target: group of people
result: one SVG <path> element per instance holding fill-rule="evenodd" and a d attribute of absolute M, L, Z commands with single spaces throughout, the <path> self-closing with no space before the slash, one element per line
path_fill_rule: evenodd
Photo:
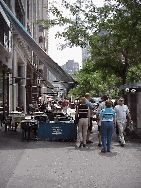
<path fill-rule="evenodd" d="M 112 101 L 105 95 L 102 98 L 102 102 L 100 103 L 98 108 L 97 111 L 97 119 L 99 135 L 99 141 L 98 145 L 99 147 L 103 147 L 101 151 L 101 152 L 105 153 L 106 152 L 110 152 L 110 149 L 112 137 L 114 129 L 117 129 L 118 135 L 118 140 L 121 146 L 124 147 L 125 143 L 124 135 L 124 131 L 126 127 L 127 119 L 127 115 L 131 123 L 133 123 L 132 119 L 131 121 L 131 116 L 128 108 L 127 105 L 124 105 L 124 99 L 125 98 L 121 97 L 116 101 L 118 103 L 113 107 Z M 80 103 L 77 107 L 76 112 L 76 117 L 77 115 L 79 119 L 78 126 L 78 137 L 79 147 L 84 147 L 87 145 L 85 144 L 93 143 L 93 142 L 89 140 L 90 134 L 92 130 L 92 126 L 93 114 L 94 104 L 91 103 L 91 95 L 88 93 L 86 93 L 85 97 L 81 97 L 80 99 Z"/>
<path fill-rule="evenodd" d="M 29 109 L 28 107 L 29 114 L 32 114 L 34 112 L 39 112 L 37 111 L 45 112 L 49 110 L 54 111 L 58 110 L 59 112 L 59 110 L 65 112 L 63 113 L 67 114 L 67 110 L 70 104 L 70 101 L 66 99 L 68 98 L 63 98 L 65 99 L 47 101 L 43 101 L 43 102 L 40 101 L 37 103 L 38 102 L 34 103 L 29 103 Z"/>

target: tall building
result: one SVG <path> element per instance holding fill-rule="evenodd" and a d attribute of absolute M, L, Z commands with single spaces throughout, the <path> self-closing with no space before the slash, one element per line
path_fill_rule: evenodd
<path fill-rule="evenodd" d="M 87 44 L 85 48 L 83 46 L 82 51 L 82 68 L 84 66 L 86 62 L 90 55 L 90 51 L 89 53 L 90 49 L 89 42 L 87 42 Z"/>
<path fill-rule="evenodd" d="M 78 72 L 79 70 L 79 63 L 75 62 L 73 61 L 75 60 L 68 60 L 68 62 L 65 62 L 67 63 L 61 66 L 64 71 L 65 69 L 65 73 L 66 71 L 69 75 L 73 76 L 74 71 L 75 72 Z"/>

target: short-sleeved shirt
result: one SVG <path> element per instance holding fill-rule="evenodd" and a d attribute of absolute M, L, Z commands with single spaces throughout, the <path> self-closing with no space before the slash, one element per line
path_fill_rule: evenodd
<path fill-rule="evenodd" d="M 88 106 L 86 105 L 79 105 L 78 108 L 78 115 L 79 119 L 84 118 L 88 118 Z"/>
<path fill-rule="evenodd" d="M 105 101 L 104 101 L 100 103 L 98 109 L 98 113 L 100 113 L 102 109 L 105 109 L 106 108 L 105 103 Z"/>
<path fill-rule="evenodd" d="M 129 110 L 127 106 L 128 105 L 121 105 L 123 106 L 119 105 L 116 105 L 114 109 L 116 113 L 116 118 L 117 122 L 127 122 L 127 118 L 126 117 L 129 112 Z"/>
<path fill-rule="evenodd" d="M 94 105 L 86 99 L 86 104 L 90 109 L 90 117 L 93 117 L 93 113 Z"/>
<path fill-rule="evenodd" d="M 63 109 L 64 107 L 68 106 L 68 101 L 63 101 L 62 104 Z"/>
<path fill-rule="evenodd" d="M 106 109 L 102 109 L 100 113 L 100 117 L 103 117 L 103 120 L 101 121 L 113 121 L 113 118 L 117 116 L 116 115 L 115 111 L 111 108 L 104 108 Z M 104 114 L 103 115 L 103 113 L 104 113 Z"/>

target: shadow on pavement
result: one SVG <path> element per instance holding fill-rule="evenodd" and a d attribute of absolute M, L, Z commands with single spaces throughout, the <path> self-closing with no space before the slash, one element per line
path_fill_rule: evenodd
<path fill-rule="evenodd" d="M 100 152 L 99 153 L 100 156 L 113 157 L 119 154 L 117 153 L 119 152 L 114 152 L 110 151 L 112 152 L 108 152 L 104 153 Z"/>
<path fill-rule="evenodd" d="M 87 147 L 85 148 L 75 148 L 76 142 L 69 141 L 65 140 L 40 140 L 36 141 L 32 140 L 28 142 L 27 140 L 22 141 L 22 134 L 17 132 L 17 133 L 9 131 L 5 132 L 0 132 L 0 150 L 10 150 L 27 149 L 46 148 L 64 148 L 68 147 L 68 148 L 73 150 L 88 151 L 88 152 L 96 150 L 99 151 L 97 152 L 101 151 L 102 147 L 98 147 L 98 135 L 97 126 L 95 125 L 93 129 L 93 133 L 90 136 L 90 140 L 94 141 L 93 142 L 93 144 L 87 144 Z M 126 141 L 126 145 L 125 148 L 128 149 L 132 148 L 137 149 L 141 151 L 141 148 L 138 147 L 138 144 L 141 143 L 141 139 L 130 139 L 129 135 L 125 137 Z M 117 140 L 117 136 L 114 130 L 113 137 L 111 146 L 111 150 L 110 155 L 108 152 L 107 156 L 111 157 L 116 155 L 117 153 L 111 151 L 114 149 L 121 147 L 118 142 Z M 100 156 L 104 154 L 100 152 Z"/>

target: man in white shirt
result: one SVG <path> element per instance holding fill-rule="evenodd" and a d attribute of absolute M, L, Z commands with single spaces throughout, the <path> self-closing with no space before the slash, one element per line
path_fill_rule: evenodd
<path fill-rule="evenodd" d="M 123 133 L 126 127 L 127 120 L 126 116 L 128 116 L 130 120 L 130 122 L 132 122 L 130 113 L 128 108 L 127 105 L 124 105 L 124 99 L 125 98 L 121 97 L 118 102 L 118 106 L 117 104 L 114 109 L 116 113 L 116 119 L 118 127 L 119 133 L 119 141 L 121 142 L 121 146 L 124 147 L 125 144 L 124 135 Z"/>

